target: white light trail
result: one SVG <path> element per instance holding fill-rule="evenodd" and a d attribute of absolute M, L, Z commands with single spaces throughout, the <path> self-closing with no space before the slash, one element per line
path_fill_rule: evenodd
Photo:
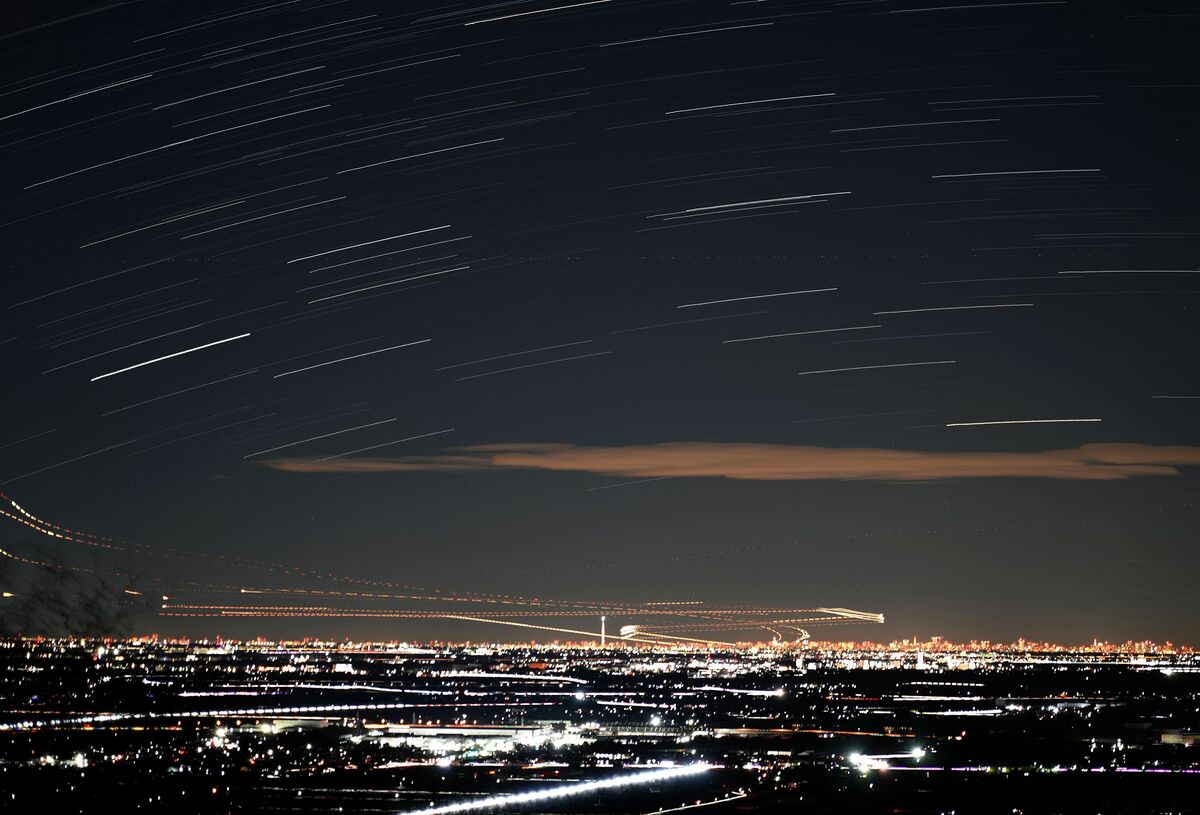
<path fill-rule="evenodd" d="M 500 795 L 434 807 L 406 811 L 399 815 L 448 815 L 453 813 L 468 812 L 503 807 L 513 807 L 536 802 L 546 801 L 603 790 L 635 785 L 643 785 L 697 775 L 711 769 L 709 764 L 698 763 L 637 773 L 588 782 L 582 782 L 564 787 L 506 795 Z"/>
<path fill-rule="evenodd" d="M 296 211 L 339 201 L 345 200 L 348 196 L 339 196 L 333 198 L 292 207 L 230 223 L 204 230 L 180 236 L 180 241 L 240 226 L 246 224 Z"/>
<path fill-rule="evenodd" d="M 832 129 L 830 133 L 854 132 L 887 129 L 920 127 L 955 124 L 974 123 L 997 122 L 1002 120 L 996 118 L 985 118 L 981 119 L 951 120 L 883 125 L 874 126 Z"/>
<path fill-rule="evenodd" d="M 945 427 L 963 427 L 1005 425 L 1048 424 L 1063 423 L 1087 423 L 1102 422 L 1101 418 L 1063 418 L 1059 419 L 1044 419 L 1008 420 L 946 423 Z"/>
<path fill-rule="evenodd" d="M 495 672 L 471 671 L 451 671 L 435 674 L 440 677 L 502 679 L 532 681 L 551 681 L 584 685 L 590 684 L 588 680 L 556 674 L 526 674 Z"/>
<path fill-rule="evenodd" d="M 452 227 L 449 224 L 410 232 L 338 248 L 314 254 L 285 261 L 289 264 L 324 256 L 379 243 L 446 229 Z"/>
<path fill-rule="evenodd" d="M 384 443 L 361 448 L 337 454 L 308 462 L 305 464 L 315 464 L 375 449 L 391 446 L 405 442 L 447 433 L 454 432 L 454 428 L 453 428 L 407 437 Z"/>
<path fill-rule="evenodd" d="M 801 376 L 840 372 L 907 367 L 936 365 L 955 364 L 957 360 L 944 360 L 940 361 L 929 361 L 876 365 L 860 366 L 844 368 L 816 370 L 800 372 L 797 374 Z"/>
<path fill-rule="evenodd" d="M 249 337 L 249 332 L 183 350 L 146 361 L 94 377 L 90 381 L 94 382 L 109 377 L 162 361 L 215 346 Z"/>
<path fill-rule="evenodd" d="M 880 325 L 865 325 L 863 326 L 856 326 L 787 333 L 740 338 L 724 340 L 724 344 L 755 341 L 767 339 L 841 332 L 873 329 L 877 329 L 883 327 Z"/>
<path fill-rule="evenodd" d="M 223 133 L 254 126 L 268 122 L 331 107 L 329 104 L 283 114 L 252 122 L 238 125 L 172 142 L 142 151 L 130 154 L 75 170 L 50 178 L 45 179 L 26 186 L 25 190 L 31 189 L 114 164 L 205 139 Z"/>
<path fill-rule="evenodd" d="M 1189 274 L 1193 275 L 1200 274 L 1200 270 L 1176 269 L 1114 269 L 1112 270 L 1068 270 L 1059 272 L 1060 275 L 1091 275 L 1114 274 Z"/>
<path fill-rule="evenodd" d="M 176 395 L 245 376 L 258 373 L 258 369 L 252 369 L 237 374 L 203 383 L 199 385 L 193 386 L 175 391 L 136 403 L 102 413 L 102 417 L 118 413 Z"/>
<path fill-rule="evenodd" d="M 0 485 L 6 485 L 43 472 L 90 457 L 137 442 L 140 439 L 132 439 L 127 441 L 107 447 L 73 458 L 13 477 L 0 483 Z"/>
<path fill-rule="evenodd" d="M 330 286 L 339 285 L 350 281 L 408 268 L 451 260 L 457 257 L 457 253 L 430 258 L 424 258 L 399 265 L 394 267 L 362 273 L 339 279 L 328 281 L 297 289 L 296 294 L 320 288 L 326 288 Z"/>
<path fill-rule="evenodd" d="M 867 612 L 839 607 L 817 608 L 817 612 L 832 614 L 855 619 L 859 619 L 882 624 L 886 620 L 882 614 L 871 612 Z"/>
<path fill-rule="evenodd" d="M 435 371 L 442 371 L 507 358 L 561 348 L 591 343 L 593 340 L 583 340 L 536 348 L 524 351 L 510 353 L 436 368 Z"/>
<path fill-rule="evenodd" d="M 244 459 L 318 440 L 354 431 L 397 421 L 397 418 L 383 420 L 369 423 L 332 432 L 285 444 L 252 453 L 241 457 Z"/>
<path fill-rule="evenodd" d="M 0 122 L 31 112 L 96 93 L 152 77 L 152 73 L 133 77 L 70 95 L 54 101 L 38 105 L 0 117 Z"/>
<path fill-rule="evenodd" d="M 341 362 L 368 356 L 388 351 L 430 342 L 432 340 L 428 338 L 421 340 L 415 341 L 385 348 L 332 360 L 277 374 L 272 378 L 277 378 Z"/>
<path fill-rule="evenodd" d="M 679 309 L 703 306 L 770 298 L 837 291 L 836 287 L 793 291 L 756 295 L 724 299 L 684 304 L 675 307 Z"/>
<path fill-rule="evenodd" d="M 666 115 L 695 112 L 768 103 L 783 101 L 789 101 L 816 98 L 831 97 L 837 95 L 832 92 L 794 96 L 770 98 L 690 108 L 666 111 Z"/>
<path fill-rule="evenodd" d="M 767 22 L 698 30 L 679 33 L 645 37 L 602 44 L 598 47 L 603 48 L 647 42 L 665 39 L 669 39 L 735 30 L 762 27 L 770 27 L 775 23 Z"/>
<path fill-rule="evenodd" d="M 273 81 L 323 69 L 324 64 L 296 71 L 236 85 L 163 104 L 152 109 L 158 110 L 179 105 L 191 101 L 255 85 Z"/>
<path fill-rule="evenodd" d="M 77 248 L 83 249 L 132 234 L 179 221 L 227 208 L 244 204 L 246 200 L 242 199 L 224 203 L 162 220 L 151 224 L 139 227 L 120 233 L 97 239 L 81 245 Z"/>
<path fill-rule="evenodd" d="M 718 805 L 727 802 L 742 799 L 748 797 L 748 793 L 735 793 L 728 796 L 710 801 L 699 803 L 689 804 L 667 809 L 656 810 L 652 815 L 662 815 L 665 813 L 676 812 Z"/>
<path fill-rule="evenodd" d="M 874 312 L 873 316 L 931 312 L 952 311 L 982 309 L 1010 308 L 1015 307 L 1031 307 L 1035 304 L 1029 303 L 1011 304 L 975 305 L 944 307 L 938 307 Z"/>
<path fill-rule="evenodd" d="M 679 212 L 669 212 L 656 216 L 652 215 L 647 217 L 660 217 L 664 215 L 677 215 L 691 213 L 718 211 L 736 212 L 742 209 L 764 204 L 778 204 L 784 202 L 791 202 L 812 199 L 823 199 L 828 197 L 851 194 L 850 190 L 789 196 L 767 199 L 759 199 L 688 208 Z"/>
<path fill-rule="evenodd" d="M 574 356 L 507 368 L 458 378 L 453 381 L 460 382 L 489 376 L 514 371 L 554 364 L 581 359 L 612 354 L 611 350 Z"/>
<path fill-rule="evenodd" d="M 422 249 L 470 239 L 472 235 L 464 236 L 420 245 L 364 257 L 316 268 L 309 270 L 309 274 L 372 260 L 397 254 L 401 254 Z M 419 262 L 434 262 L 436 259 L 426 259 Z"/>
<path fill-rule="evenodd" d="M 889 14 L 897 14 L 918 13 L 934 11 L 947 11 L 968 10 L 990 8 L 1000 8 L 1026 6 L 1063 5 L 1066 0 L 1036 0 L 1032 2 L 1016 2 L 958 5 L 920 8 L 892 10 L 888 11 Z"/>
<path fill-rule="evenodd" d="M 512 14 L 468 22 L 462 25 L 468 26 L 540 14 L 569 9 L 607 3 L 612 0 L 587 0 L 587 2 L 566 5 Z"/>
<path fill-rule="evenodd" d="M 367 291 L 396 285 L 421 279 L 443 275 L 458 271 L 462 271 L 470 268 L 468 265 L 407 277 L 397 280 L 372 285 L 308 301 L 308 305 L 361 293 Z"/>
<path fill-rule="evenodd" d="M 1100 172 L 1100 168 L 1089 168 L 1085 169 L 1057 169 L 987 172 L 932 175 L 932 179 L 957 178 L 984 177 L 1022 175 L 1053 174 L 1066 173 L 1091 173 Z"/>
<path fill-rule="evenodd" d="M 719 692 L 737 695 L 768 697 L 781 697 L 786 694 L 782 688 L 769 690 L 755 689 L 746 689 L 730 688 L 715 686 L 702 686 L 695 689 L 698 691 Z"/>
<path fill-rule="evenodd" d="M 418 153 L 358 166 L 337 171 L 337 175 L 354 172 L 379 166 L 447 152 L 459 150 L 475 146 L 503 141 L 503 138 L 495 138 L 451 147 Z"/>

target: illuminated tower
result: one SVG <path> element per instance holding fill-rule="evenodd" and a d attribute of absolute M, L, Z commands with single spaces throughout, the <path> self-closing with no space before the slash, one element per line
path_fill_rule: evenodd
<path fill-rule="evenodd" d="M 602 648 L 604 648 L 606 644 L 606 616 L 602 615 L 601 618 L 601 626 L 600 643 Z"/>

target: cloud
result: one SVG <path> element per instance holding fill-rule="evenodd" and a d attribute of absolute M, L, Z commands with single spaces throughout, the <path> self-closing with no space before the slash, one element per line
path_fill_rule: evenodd
<path fill-rule="evenodd" d="M 830 448 L 798 445 L 702 442 L 673 442 L 657 444 L 599 447 L 527 443 L 491 444 L 457 448 L 446 454 L 422 457 L 337 458 L 316 462 L 292 457 L 262 462 L 278 471 L 312 473 L 459 472 L 507 470 L 531 470 L 584 473 L 625 478 L 708 477 L 763 481 L 802 480 L 857 480 L 900 481 L 998 477 L 1076 480 L 1117 480 L 1140 476 L 1177 476 L 1179 467 L 1200 464 L 1200 447 L 1113 443 L 1085 444 L 1078 448 L 1035 452 L 963 452 L 907 451 L 872 448 Z"/>

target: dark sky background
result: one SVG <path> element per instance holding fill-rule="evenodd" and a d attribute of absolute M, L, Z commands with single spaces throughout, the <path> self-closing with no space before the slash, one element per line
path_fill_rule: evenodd
<path fill-rule="evenodd" d="M 103 550 L 45 537 L 2 518 L 5 551 L 117 571 L 139 585 L 289 585 L 283 575 L 223 563 L 235 556 L 443 590 L 594 599 L 856 608 L 885 613 L 888 623 L 813 636 L 1200 640 L 1196 499 L 1200 492 L 1198 321 L 1200 11 L 1191 2 L 754 2 L 282 2 L 9 4 L 4 22 L 0 130 L 3 151 L 0 490 L 41 519 L 155 549 Z M 436 621 L 147 619 L 139 631 L 439 637 L 498 636 L 494 627 Z M 1048 419 L 1100 421 L 958 426 L 963 423 Z M 201 561 L 160 557 L 168 547 L 200 553 Z"/>

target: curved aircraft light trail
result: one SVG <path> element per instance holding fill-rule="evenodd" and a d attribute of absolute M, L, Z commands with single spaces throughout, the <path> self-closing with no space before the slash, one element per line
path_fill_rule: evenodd
<path fill-rule="evenodd" d="M 476 623 L 555 634 L 569 634 L 593 640 L 602 638 L 601 631 L 553 625 L 533 620 L 592 618 L 604 615 L 640 622 L 625 626 L 609 640 L 646 644 L 683 644 L 726 648 L 737 643 L 705 637 L 704 633 L 768 631 L 776 642 L 785 639 L 780 629 L 793 630 L 802 641 L 808 633 L 797 626 L 837 625 L 884 622 L 882 615 L 841 608 L 720 607 L 700 601 L 652 601 L 640 602 L 537 598 L 464 592 L 447 592 L 264 562 L 134 544 L 65 527 L 40 518 L 8 496 L 0 493 L 0 515 L 57 542 L 77 543 L 107 552 L 207 564 L 219 570 L 259 571 L 318 581 L 347 582 L 408 590 L 396 592 L 289 586 L 276 587 L 223 584 L 199 585 L 152 573 L 140 579 L 154 586 L 124 589 L 127 596 L 160 595 L 153 612 L 164 618 L 345 619 L 438 620 Z M 232 595 L 243 597 L 276 597 L 342 601 L 338 605 L 306 603 L 235 603 L 205 602 L 210 596 Z M 453 604 L 456 608 L 389 608 L 343 605 L 347 602 L 398 601 L 409 603 Z M 0 556 L 35 566 L 50 567 L 50 563 L 0 548 Z M 94 569 L 69 565 L 65 567 L 95 573 Z M 120 572 L 112 571 L 112 577 L 127 580 Z"/>

